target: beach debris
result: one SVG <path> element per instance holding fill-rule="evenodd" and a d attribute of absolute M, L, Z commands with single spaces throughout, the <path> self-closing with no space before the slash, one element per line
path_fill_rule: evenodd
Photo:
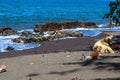
<path fill-rule="evenodd" d="M 33 65 L 35 63 L 31 62 L 30 65 Z"/>
<path fill-rule="evenodd" d="M 82 58 L 81 56 L 80 60 L 92 60 L 90 59 L 96 60 L 99 55 L 100 51 L 98 50 L 91 52 L 90 55 L 86 56 L 82 53 L 81 52 Z"/>
<path fill-rule="evenodd" d="M 6 72 L 7 71 L 7 67 L 5 62 L 3 62 L 0 68 L 0 72 Z"/>
<path fill-rule="evenodd" d="M 77 80 L 79 79 L 75 76 L 70 80 Z"/>
<path fill-rule="evenodd" d="M 95 51 L 90 54 L 90 55 L 93 60 L 96 60 L 99 55 L 100 51 L 98 50 Z"/>
<path fill-rule="evenodd" d="M 71 56 L 69 55 L 65 56 L 68 58 Z"/>
<path fill-rule="evenodd" d="M 86 56 L 82 53 L 81 52 L 81 56 L 80 60 L 85 60 L 86 58 Z"/>
<path fill-rule="evenodd" d="M 30 79 L 25 79 L 28 80 L 32 80 L 32 78 L 28 78 Z"/>

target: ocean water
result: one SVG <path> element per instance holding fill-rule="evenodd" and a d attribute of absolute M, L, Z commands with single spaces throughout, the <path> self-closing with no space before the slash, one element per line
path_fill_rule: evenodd
<path fill-rule="evenodd" d="M 58 22 L 71 21 L 90 22 L 94 22 L 100 27 L 91 29 L 83 28 L 70 29 L 69 31 L 72 31 L 81 32 L 86 36 L 95 36 L 101 33 L 101 31 L 120 31 L 120 27 L 108 28 L 104 28 L 104 25 L 108 24 L 109 20 L 107 19 L 103 19 L 103 14 L 109 12 L 109 7 L 108 5 L 110 1 L 116 1 L 114 0 L 0 0 L 0 28 L 9 27 L 10 27 L 15 30 L 20 31 L 29 30 L 33 30 L 34 26 L 37 24 L 42 24 L 46 22 Z M 22 50 L 37 47 L 41 45 L 37 43 L 25 44 L 21 44 L 13 43 L 12 44 L 11 39 L 19 37 L 19 35 L 12 35 L 10 36 L 0 36 L 0 52 L 4 52 L 7 51 L 4 49 L 8 46 L 11 46 L 15 48 L 15 50 Z"/>
<path fill-rule="evenodd" d="M 109 11 L 108 3 L 114 0 L 99 0 L 101 1 L 95 0 L 0 0 L 0 27 L 4 27 L 8 26 L 11 27 L 16 30 L 28 29 L 33 29 L 34 27 L 34 25 L 47 22 L 55 22 L 72 21 L 89 21 L 96 22 L 98 24 L 107 23 L 108 20 L 102 18 L 104 14 L 105 13 Z"/>

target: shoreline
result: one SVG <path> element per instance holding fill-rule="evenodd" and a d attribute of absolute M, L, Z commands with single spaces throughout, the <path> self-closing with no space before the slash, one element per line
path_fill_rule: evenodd
<path fill-rule="evenodd" d="M 4 52 L 0 52 L 0 59 L 3 58 L 7 58 L 21 56 L 27 55 L 42 54 L 53 53 L 62 52 L 66 52 L 81 51 L 88 51 L 92 50 L 91 48 L 93 45 L 97 40 L 102 38 L 108 35 L 109 34 L 107 34 L 103 32 L 104 33 L 99 34 L 98 36 L 92 37 L 85 37 L 70 39 L 61 40 L 53 41 L 45 41 L 41 43 L 41 46 L 34 48 L 24 50 L 20 51 L 14 51 Z"/>

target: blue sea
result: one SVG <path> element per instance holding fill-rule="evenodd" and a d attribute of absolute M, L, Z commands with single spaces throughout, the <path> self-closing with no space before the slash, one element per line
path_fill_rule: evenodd
<path fill-rule="evenodd" d="M 108 3 L 111 1 L 115 1 L 113 0 L 0 0 L 0 27 L 8 27 L 6 26 L 12 27 L 12 28 L 17 30 L 26 29 L 33 29 L 36 24 L 38 24 L 48 22 L 56 22 L 73 21 L 81 21 L 85 22 L 87 21 L 96 22 L 98 24 L 106 23 L 109 21 L 106 19 L 102 19 L 104 14 L 105 13 L 109 11 L 109 8 Z"/>
<path fill-rule="evenodd" d="M 71 29 L 73 31 L 82 32 L 86 35 L 84 36 L 95 36 L 101 33 L 101 31 L 120 31 L 120 27 L 110 28 L 104 28 L 104 24 L 105 25 L 109 23 L 109 20 L 107 19 L 103 19 L 103 15 L 108 12 L 109 12 L 109 7 L 108 5 L 110 1 L 116 1 L 114 0 L 0 0 L 0 28 L 9 27 L 10 27 L 13 29 L 18 31 L 23 30 L 33 30 L 35 25 L 38 24 L 43 24 L 47 22 L 58 22 L 71 21 L 90 22 L 94 22 L 101 28 L 87 29 L 83 28 Z M 11 46 L 15 48 L 16 50 L 20 50 L 32 48 L 39 46 L 41 45 L 37 43 L 35 44 L 21 44 L 13 43 L 12 44 L 11 39 L 19 37 L 19 35 L 12 35 L 10 36 L 0 36 L 0 52 L 5 52 L 5 50 L 4 50 L 7 46 Z"/>

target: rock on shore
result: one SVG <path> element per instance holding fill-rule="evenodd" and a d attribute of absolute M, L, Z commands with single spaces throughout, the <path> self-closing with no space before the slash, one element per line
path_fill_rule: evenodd
<path fill-rule="evenodd" d="M 49 36 L 45 36 L 40 34 L 33 34 L 30 32 L 23 32 L 19 38 L 12 39 L 13 42 L 20 43 L 26 43 L 39 42 L 53 40 L 61 38 L 72 37 L 83 37 L 83 33 L 79 32 L 75 32 L 61 31 L 47 31 L 47 32 Z"/>
<path fill-rule="evenodd" d="M 36 32 L 38 32 L 51 31 L 64 29 L 79 28 L 83 27 L 86 28 L 96 28 L 96 26 L 97 28 L 96 23 L 92 22 L 79 22 L 75 21 L 77 22 L 63 22 L 59 23 L 55 22 L 48 22 L 44 24 L 39 24 L 35 25 L 34 30 Z"/>
<path fill-rule="evenodd" d="M 13 28 L 7 27 L 5 28 L 0 28 L 0 36 L 7 36 L 12 35 L 18 33 L 15 31 L 11 29 Z"/>

